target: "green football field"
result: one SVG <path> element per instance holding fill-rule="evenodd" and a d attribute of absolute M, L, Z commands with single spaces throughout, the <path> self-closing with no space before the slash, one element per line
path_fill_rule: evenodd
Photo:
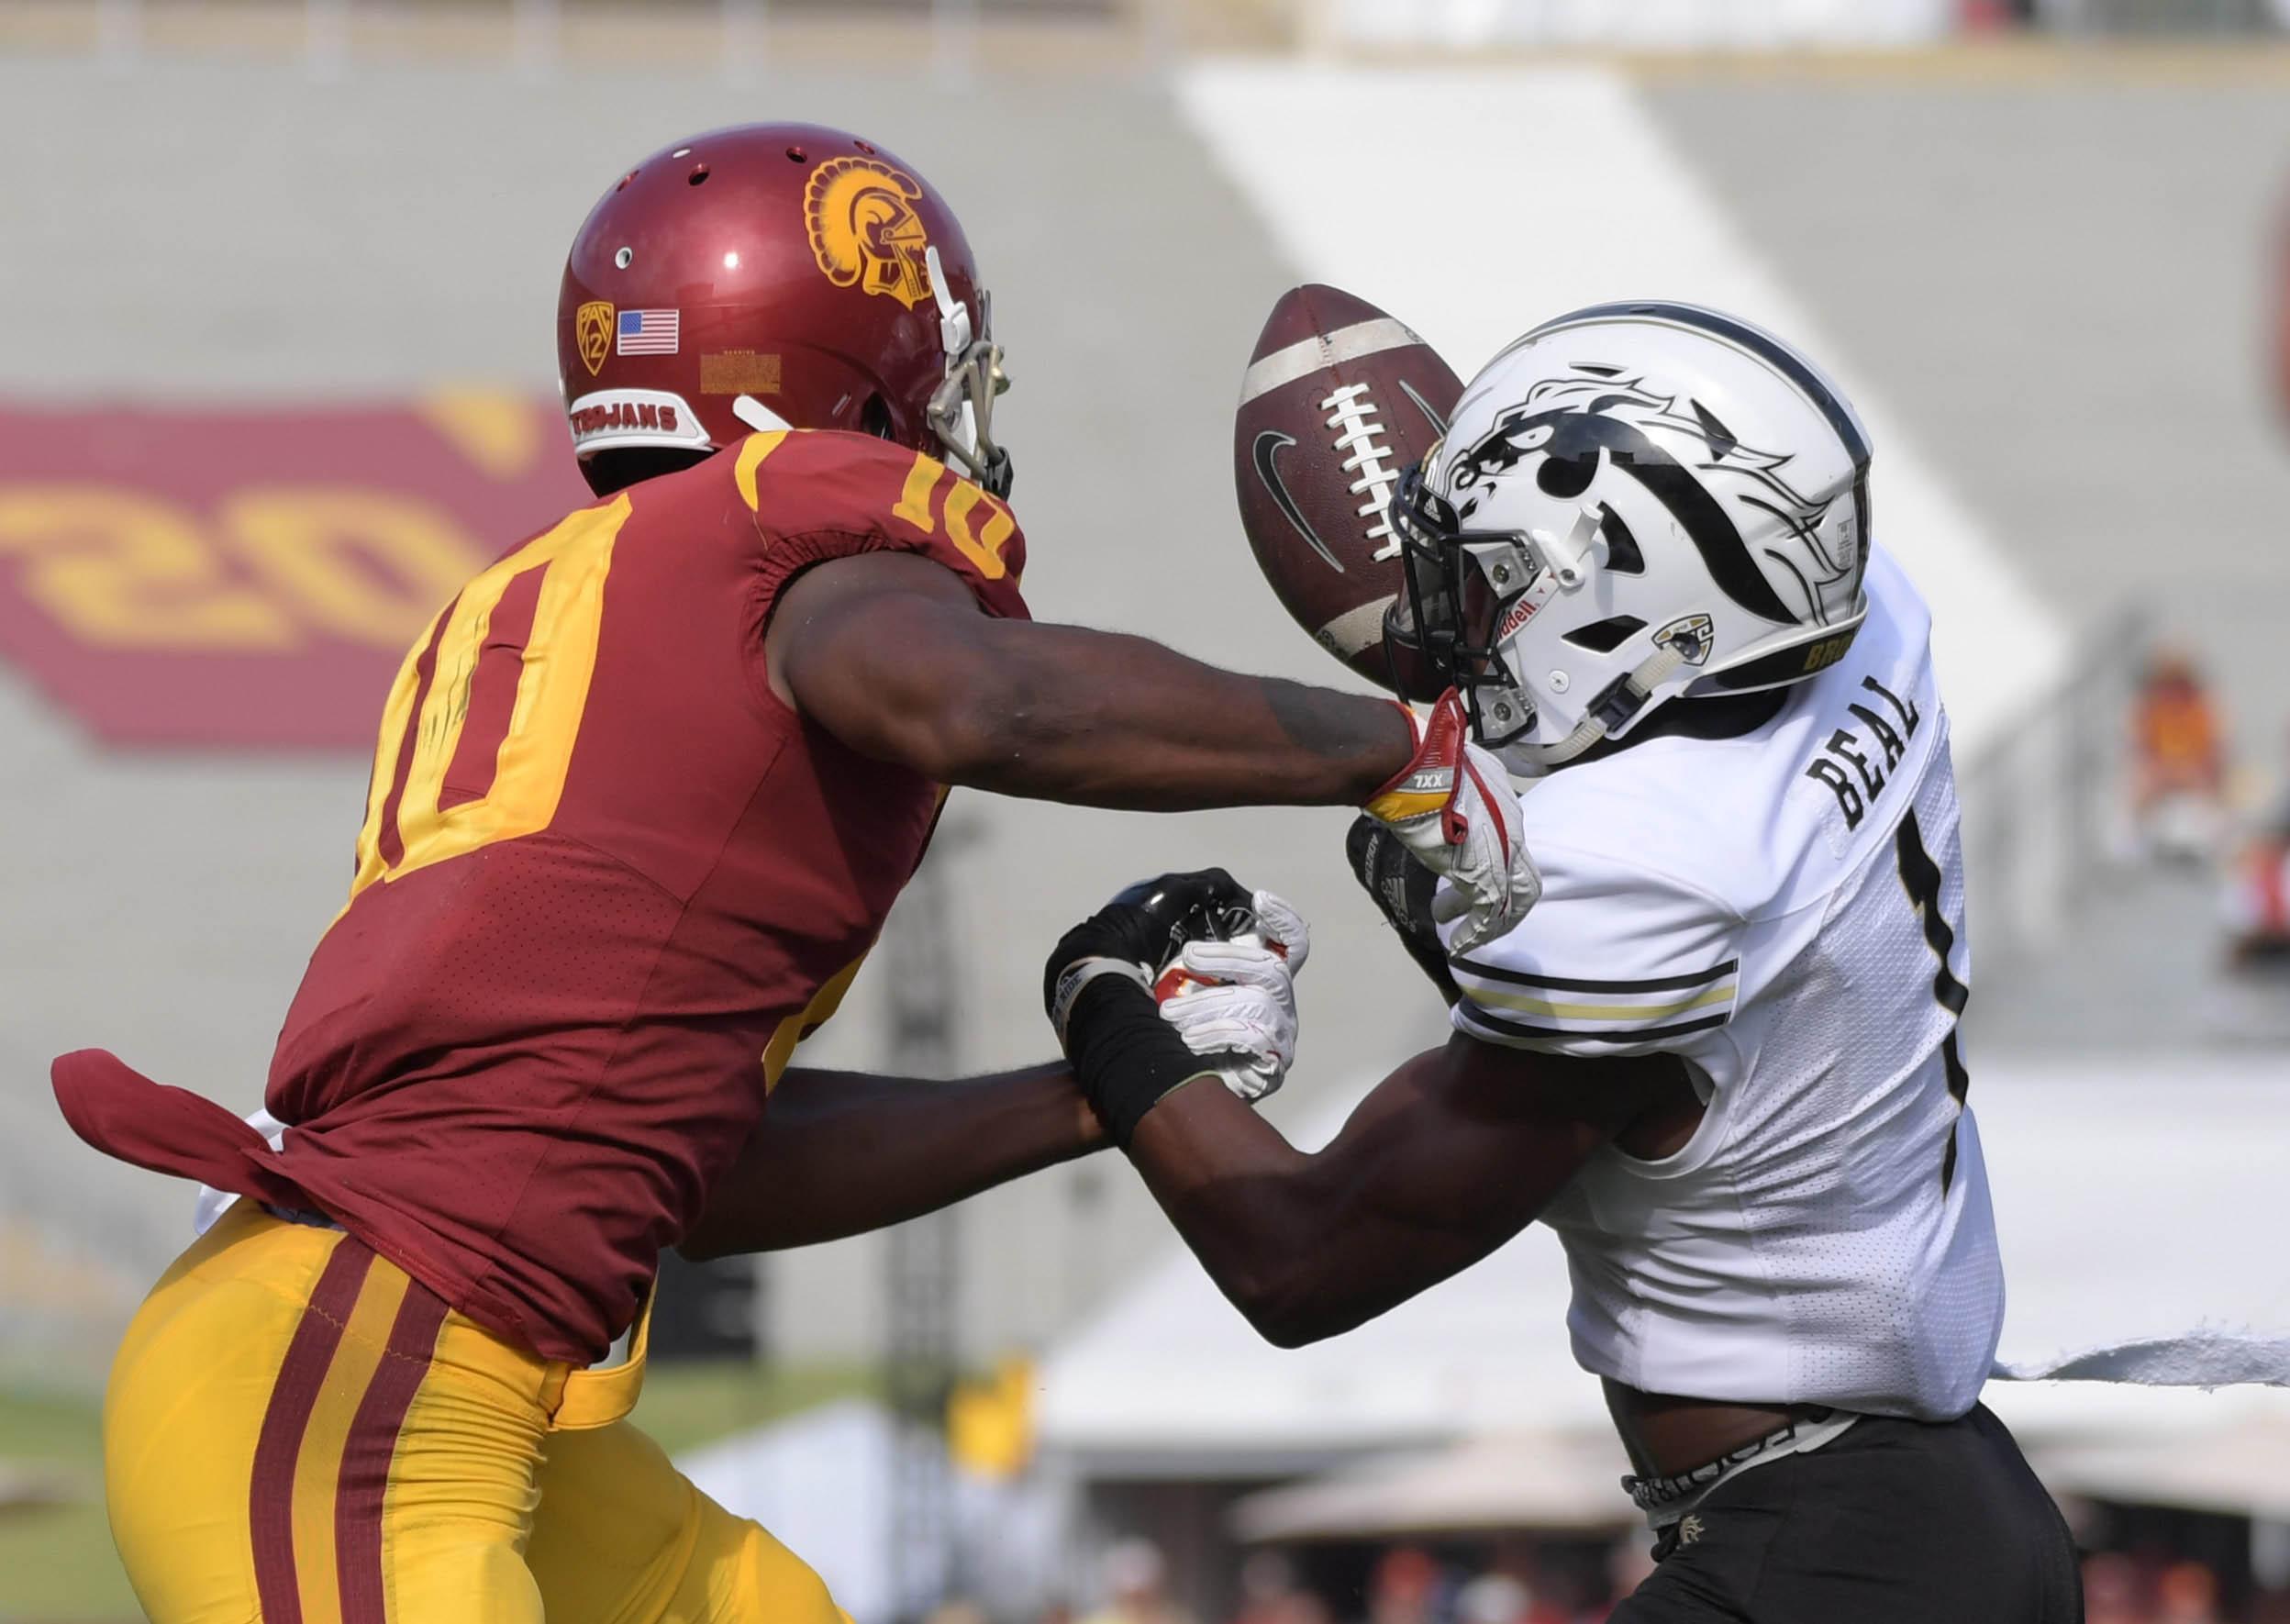
<path fill-rule="evenodd" d="M 0 1624 L 127 1624 L 141 1616 L 114 1552 L 101 1500 L 100 1404 L 91 1396 L 0 1387 L 0 1483 L 21 1480 L 53 1488 L 56 1503 L 0 1509 Z M 772 1368 L 728 1363 L 657 1367 L 649 1374 L 636 1418 L 672 1453 L 783 1417 L 826 1400 L 872 1392 L 873 1377 L 857 1367 L 797 1365 Z"/>

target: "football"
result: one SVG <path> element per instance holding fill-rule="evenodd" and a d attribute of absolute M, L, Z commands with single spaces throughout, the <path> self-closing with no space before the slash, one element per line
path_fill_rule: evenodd
<path fill-rule="evenodd" d="M 1439 354 L 1410 328 L 1370 303 L 1333 286 L 1306 284 L 1282 295 L 1262 329 L 1243 381 L 1235 423 L 1234 467 L 1241 522 L 1259 566 L 1284 608 L 1313 638 L 1356 673 L 1382 685 L 1390 685 L 1382 637 L 1384 612 L 1403 586 L 1398 544 L 1384 514 L 1400 474 L 1436 444 L 1462 392 L 1462 383 Z"/>
<path fill-rule="evenodd" d="M 1210 940 L 1261 947 L 1268 944 L 1284 959 L 1287 948 L 1267 936 L 1254 909 L 1244 905 L 1212 907 L 1202 906 L 1189 910 L 1172 929 L 1170 945 L 1158 964 L 1143 966 L 1154 975 L 1152 991 L 1157 1003 L 1163 1003 L 1206 986 L 1221 984 L 1192 974 L 1180 962 L 1184 944 L 1191 940 Z"/>

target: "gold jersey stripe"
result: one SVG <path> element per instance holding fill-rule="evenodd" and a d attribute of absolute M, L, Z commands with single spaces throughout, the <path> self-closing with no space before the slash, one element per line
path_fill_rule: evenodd
<path fill-rule="evenodd" d="M 1468 1001 L 1483 1006 L 1557 1019 L 1635 1023 L 1651 1023 L 1732 1001 L 1737 984 L 1730 980 L 1685 999 L 1661 1004 L 1617 1005 L 1563 1003 L 1490 987 L 1471 986 L 1466 989 Z"/>
<path fill-rule="evenodd" d="M 734 466 L 736 485 L 743 500 L 752 512 L 760 508 L 758 470 L 763 460 L 778 448 L 786 437 L 786 430 L 751 434 L 742 443 Z"/>

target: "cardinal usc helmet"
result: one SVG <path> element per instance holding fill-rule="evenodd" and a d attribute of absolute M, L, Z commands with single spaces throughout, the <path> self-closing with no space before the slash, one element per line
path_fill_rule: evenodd
<path fill-rule="evenodd" d="M 572 436 L 585 478 L 599 495 L 683 464 L 759 429 L 835 428 L 869 433 L 945 458 L 998 495 L 1008 493 L 1011 462 L 991 434 L 992 402 L 1007 385 L 990 331 L 989 303 L 960 223 L 939 193 L 896 156 L 851 133 L 813 125 L 760 123 L 700 134 L 647 158 L 620 177 L 593 209 L 573 243 L 562 280 L 558 319 L 559 368 Z"/>
<path fill-rule="evenodd" d="M 1739 694 L 1795 684 L 1841 659 L 1868 612 L 1862 584 L 1870 543 L 1869 438 L 1843 394 L 1802 354 L 1746 321 L 1683 303 L 1648 302 L 1597 306 L 1551 320 L 1505 350 L 1465 389 L 1440 445 L 1400 479 L 1390 519 L 1402 542 L 1407 591 L 1386 618 L 1386 639 L 1467 695 L 1477 737 L 1521 776 L 1547 771 L 1629 731 L 1668 698 Z"/>

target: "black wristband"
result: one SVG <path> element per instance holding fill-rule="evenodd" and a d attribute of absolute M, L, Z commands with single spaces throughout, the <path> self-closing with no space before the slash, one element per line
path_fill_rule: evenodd
<path fill-rule="evenodd" d="M 1066 1049 L 1081 1088 L 1117 1146 L 1126 1150 L 1139 1122 L 1170 1093 L 1212 1070 L 1160 1016 L 1151 994 L 1123 975 L 1095 976 L 1076 996 L 1067 1017 Z"/>

